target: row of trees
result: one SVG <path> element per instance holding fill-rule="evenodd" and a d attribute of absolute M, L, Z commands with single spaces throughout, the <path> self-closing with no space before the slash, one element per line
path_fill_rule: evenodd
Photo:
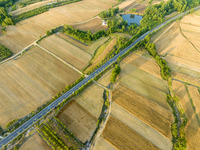
<path fill-rule="evenodd" d="M 72 26 L 68 25 L 64 25 L 63 33 L 67 34 L 68 35 L 69 35 L 75 39 L 80 41 L 86 44 L 90 44 L 93 41 L 97 40 L 98 38 L 107 36 L 107 34 L 105 30 L 101 30 L 97 32 L 94 34 L 92 34 L 88 29 L 87 33 L 86 31 L 82 31 L 78 29 L 74 29 Z"/>
<path fill-rule="evenodd" d="M 56 3 L 51 3 L 53 4 L 43 6 L 32 10 L 18 15 L 14 17 L 13 18 L 15 22 L 16 23 L 22 20 L 32 17 L 47 11 L 51 8 L 57 7 L 72 3 L 77 2 L 82 0 L 67 0 L 65 1 L 58 2 Z"/>
<path fill-rule="evenodd" d="M 25 1 L 20 1 L 19 4 L 21 7 L 24 7 L 31 4 L 42 1 L 44 0 L 27 0 Z"/>
<path fill-rule="evenodd" d="M 111 83 L 115 83 L 116 81 L 116 79 L 120 72 L 120 67 L 117 63 L 117 65 L 115 65 L 115 67 L 112 72 L 111 75 L 110 81 Z"/>
<path fill-rule="evenodd" d="M 56 133 L 49 125 L 45 124 L 45 126 L 44 124 L 40 130 L 40 134 L 42 134 L 44 138 L 45 135 L 45 139 L 47 139 L 49 141 L 48 144 L 52 145 L 53 150 L 54 149 L 57 149 L 68 150 L 68 148 L 62 140 Z"/>
<path fill-rule="evenodd" d="M 14 4 L 17 0 L 0 0 L 0 7 L 6 8 L 6 9 Z"/>
<path fill-rule="evenodd" d="M 171 76 L 171 71 L 168 65 L 167 66 L 167 62 L 158 55 L 156 51 L 156 47 L 155 44 L 150 42 L 150 37 L 148 34 L 143 41 L 142 43 L 141 41 L 141 46 L 143 46 L 147 49 L 151 56 L 153 56 L 155 60 L 160 67 L 160 70 L 161 76 L 164 80 L 168 80 Z"/>
<path fill-rule="evenodd" d="M 109 10 L 104 11 L 99 14 L 99 16 L 103 19 L 110 17 L 112 17 L 119 12 L 119 8 L 117 7 L 115 8 L 109 8 Z"/>
<path fill-rule="evenodd" d="M 9 49 L 2 45 L 0 45 L 0 61 L 1 61 L 13 55 L 13 52 L 9 50 Z"/>

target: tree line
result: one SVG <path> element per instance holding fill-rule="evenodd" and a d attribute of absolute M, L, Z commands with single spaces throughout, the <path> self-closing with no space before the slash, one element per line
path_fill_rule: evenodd
<path fill-rule="evenodd" d="M 119 12 L 119 8 L 117 7 L 115 8 L 109 8 L 108 10 L 102 11 L 99 15 L 102 19 L 109 18 L 107 17 L 112 17 Z"/>
<path fill-rule="evenodd" d="M 117 64 L 116 64 L 111 74 L 111 78 L 110 79 L 111 83 L 115 83 L 116 81 L 117 76 L 119 75 L 120 71 L 121 70 L 119 65 Z"/>
<path fill-rule="evenodd" d="M 25 12 L 16 16 L 13 17 L 15 23 L 16 23 L 22 20 L 32 17 L 47 11 L 52 8 L 61 6 L 72 3 L 77 2 L 82 0 L 65 0 L 67 1 L 56 2 L 58 3 L 53 3 L 49 5 L 42 6 L 40 7 L 27 12 Z"/>
<path fill-rule="evenodd" d="M 61 31 L 65 34 L 69 35 L 75 39 L 81 41 L 82 43 L 89 44 L 93 41 L 94 41 L 100 38 L 100 37 L 104 37 L 108 35 L 107 34 L 105 30 L 101 30 L 93 34 L 88 30 L 86 33 L 86 31 L 82 31 L 78 29 L 74 29 L 72 26 L 68 25 L 64 25 L 63 31 Z"/>

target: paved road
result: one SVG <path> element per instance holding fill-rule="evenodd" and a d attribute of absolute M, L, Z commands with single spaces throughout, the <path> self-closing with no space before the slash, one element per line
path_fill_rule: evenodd
<path fill-rule="evenodd" d="M 147 32 L 140 37 L 136 40 L 130 45 L 118 54 L 112 58 L 102 66 L 99 68 L 97 70 L 87 77 L 82 81 L 75 86 L 60 97 L 52 103 L 37 114 L 31 118 L 26 122 L 18 128 L 3 139 L 0 142 L 0 149 L 2 148 L 14 139 L 21 133 L 33 125 L 36 120 L 41 118 L 49 112 L 54 108 L 60 104 L 63 100 L 67 98 L 80 88 L 83 85 L 87 83 L 92 79 L 93 79 L 99 74 L 103 71 L 109 66 L 116 62 L 118 57 L 123 55 L 124 54 L 132 47 L 139 42 L 144 39 L 145 36 L 154 31 L 158 29 L 171 21 L 176 19 L 181 16 L 182 16 L 188 12 L 188 11 L 185 12 L 180 14 L 172 18 L 161 24 L 155 28 L 150 31 Z M 196 7 L 195 10 L 199 9 L 200 7 L 200 6 L 198 7 Z"/>

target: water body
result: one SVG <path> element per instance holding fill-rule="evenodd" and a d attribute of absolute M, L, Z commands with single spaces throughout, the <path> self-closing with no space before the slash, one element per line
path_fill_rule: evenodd
<path fill-rule="evenodd" d="M 128 25 L 131 25 L 131 23 L 135 23 L 139 25 L 140 25 L 140 21 L 141 21 L 143 17 L 138 15 L 128 14 L 124 14 L 126 15 L 122 15 L 123 19 L 128 22 Z"/>

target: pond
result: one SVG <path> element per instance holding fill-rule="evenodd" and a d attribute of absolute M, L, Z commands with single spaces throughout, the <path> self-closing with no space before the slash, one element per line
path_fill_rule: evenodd
<path fill-rule="evenodd" d="M 140 21 L 141 21 L 143 17 L 138 15 L 130 14 L 124 14 L 126 15 L 122 15 L 123 19 L 128 22 L 128 25 L 132 24 L 130 23 L 135 23 L 139 25 L 140 25 Z"/>

